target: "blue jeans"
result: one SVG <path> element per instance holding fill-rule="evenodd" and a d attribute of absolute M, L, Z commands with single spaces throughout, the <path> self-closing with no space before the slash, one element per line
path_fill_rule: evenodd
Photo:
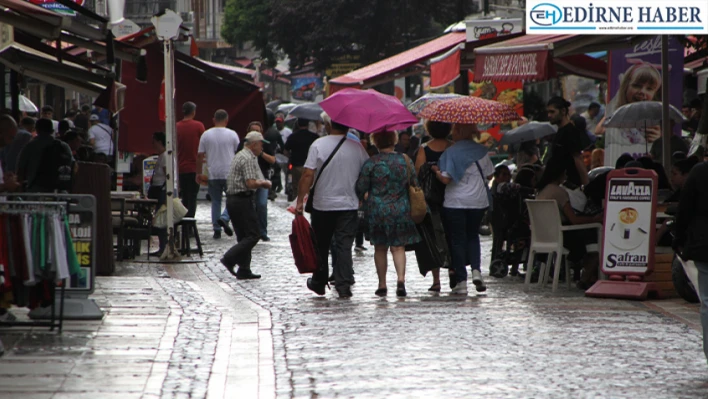
<path fill-rule="evenodd" d="M 703 347 L 706 358 L 708 361 L 708 263 L 702 262 L 695 262 L 698 272 L 698 286 L 697 288 L 699 297 L 701 302 L 700 309 L 701 321 L 703 332 Z"/>
<path fill-rule="evenodd" d="M 255 198 L 255 205 L 259 223 L 259 229 L 261 237 L 267 237 L 267 230 L 268 200 L 269 190 L 264 188 L 260 188 L 256 191 Z"/>
<path fill-rule="evenodd" d="M 466 265 L 470 265 L 472 270 L 476 270 L 481 271 L 480 267 L 481 263 L 481 254 L 479 234 L 480 225 L 486 209 L 461 209 L 443 208 L 445 230 L 449 238 L 453 269 L 454 269 L 457 281 L 467 281 L 467 276 Z"/>
<path fill-rule="evenodd" d="M 226 179 L 214 179 L 208 181 L 208 193 L 211 198 L 211 216 L 214 231 L 221 231 L 222 229 L 218 222 L 219 218 L 227 223 L 229 222 L 229 215 L 225 206 L 222 213 L 221 208 L 223 195 L 226 189 Z"/>

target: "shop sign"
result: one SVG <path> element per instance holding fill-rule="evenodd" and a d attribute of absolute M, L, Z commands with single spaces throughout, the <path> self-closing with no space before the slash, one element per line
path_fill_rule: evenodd
<path fill-rule="evenodd" d="M 602 269 L 605 274 L 623 274 L 644 275 L 653 269 L 654 243 L 657 194 L 657 178 L 655 172 L 648 170 L 628 169 L 612 171 L 608 176 L 608 186 L 606 196 Z"/>
<path fill-rule="evenodd" d="M 550 55 L 548 50 L 533 52 L 477 54 L 477 58 L 475 64 L 475 81 L 504 80 L 514 80 L 518 81 L 537 80 L 547 80 L 551 73 L 552 63 L 548 62 Z"/>
<path fill-rule="evenodd" d="M 94 242 L 93 238 L 94 234 L 94 213 L 89 211 L 71 209 L 68 215 L 68 221 L 71 234 L 78 261 L 81 271 L 77 275 L 72 275 L 69 282 L 68 289 L 82 291 L 91 291 L 92 272 L 93 272 L 92 266 L 94 259 Z"/>
<path fill-rule="evenodd" d="M 29 0 L 30 3 L 41 6 L 42 7 L 56 12 L 62 14 L 70 16 L 75 16 L 77 12 L 63 5 L 52 0 Z M 84 5 L 84 0 L 73 0 L 77 5 L 82 6 Z"/>
<path fill-rule="evenodd" d="M 576 0 L 531 0 L 526 2 L 526 34 L 581 34 L 606 35 L 629 34 L 638 35 L 677 34 L 708 34 L 708 3 L 704 0 L 679 0 L 668 3 L 662 0 L 622 0 L 597 0 L 581 4 Z"/>
<path fill-rule="evenodd" d="M 0 23 L 0 52 L 11 46 L 14 42 L 14 27 L 11 25 Z"/>
<path fill-rule="evenodd" d="M 523 26 L 522 19 L 518 18 L 514 19 L 484 20 L 472 20 L 466 21 L 466 41 L 469 42 L 494 38 L 523 32 Z"/>

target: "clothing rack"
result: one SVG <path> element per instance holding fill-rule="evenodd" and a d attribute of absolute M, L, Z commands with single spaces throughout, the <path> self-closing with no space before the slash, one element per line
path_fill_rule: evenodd
<path fill-rule="evenodd" d="M 66 279 L 57 280 L 58 271 L 53 274 L 43 279 L 43 282 L 50 278 L 49 291 L 49 296 L 51 299 L 51 316 L 48 321 L 0 321 L 0 326 L 49 327 L 52 332 L 56 327 L 59 334 L 61 334 L 63 326 L 64 306 Z M 65 201 L 25 201 L 17 200 L 15 201 L 0 201 L 0 215 L 37 214 L 50 215 L 59 214 L 60 217 L 66 217 L 69 203 Z M 58 317 L 56 310 L 56 293 L 57 285 L 60 285 Z"/>

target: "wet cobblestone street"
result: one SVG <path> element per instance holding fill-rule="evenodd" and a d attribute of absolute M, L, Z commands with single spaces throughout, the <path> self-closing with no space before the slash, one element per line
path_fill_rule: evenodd
<path fill-rule="evenodd" d="M 134 262 L 120 264 L 116 276 L 99 278 L 95 298 L 107 314 L 103 321 L 69 321 L 61 337 L 43 330 L 0 329 L 8 353 L 0 359 L 0 398 L 414 398 L 708 398 L 708 370 L 702 351 L 697 307 L 677 299 L 641 302 L 585 298 L 579 290 L 561 288 L 557 294 L 535 288 L 525 293 L 521 279 L 488 279 L 486 296 L 471 291 L 467 298 L 450 297 L 446 276 L 442 277 L 443 292 L 438 295 L 427 292 L 432 278 L 420 276 L 413 253 L 408 253 L 407 298 L 374 296 L 377 282 L 372 248 L 354 257 L 355 283 L 352 299 L 339 299 L 333 290 L 320 298 L 305 288 L 306 276 L 298 274 L 292 260 L 288 239 L 292 218 L 283 199 L 269 203 L 270 242 L 257 244 L 252 269 L 264 277 L 257 281 L 237 281 L 218 261 L 234 240 L 225 236 L 217 242 L 211 238 L 208 203 L 200 203 L 197 217 L 206 254 L 200 263 L 160 265 Z M 483 263 L 485 274 L 491 240 L 483 237 Z M 389 270 L 389 287 L 395 286 L 395 271 Z"/>

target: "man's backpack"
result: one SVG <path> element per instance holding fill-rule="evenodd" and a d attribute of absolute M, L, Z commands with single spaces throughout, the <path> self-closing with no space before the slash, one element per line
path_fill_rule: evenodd
<path fill-rule="evenodd" d="M 64 143 L 57 139 L 53 139 L 55 140 L 43 151 L 41 164 L 35 179 L 30 186 L 36 186 L 48 191 L 71 191 L 73 180 L 73 158 L 71 153 L 66 147 Z"/>

